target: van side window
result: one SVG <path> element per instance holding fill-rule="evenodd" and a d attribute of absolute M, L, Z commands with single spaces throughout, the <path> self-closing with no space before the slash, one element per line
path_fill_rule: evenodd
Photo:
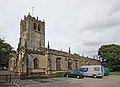
<path fill-rule="evenodd" d="M 88 70 L 88 68 L 80 68 L 80 71 L 85 72 L 89 71 Z"/>
<path fill-rule="evenodd" d="M 100 68 L 98 67 L 94 67 L 94 71 L 100 71 Z"/>

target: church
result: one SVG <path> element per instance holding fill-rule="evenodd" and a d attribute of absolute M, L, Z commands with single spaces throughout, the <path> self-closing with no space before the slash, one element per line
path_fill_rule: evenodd
<path fill-rule="evenodd" d="M 65 52 L 61 50 L 58 50 L 50 48 L 49 41 L 47 47 L 45 47 L 45 21 L 42 21 L 38 19 L 38 17 L 36 18 L 30 15 L 30 13 L 26 16 L 24 16 L 24 19 L 21 19 L 20 24 L 20 36 L 17 51 L 15 52 L 11 52 L 9 56 L 9 70 L 14 72 L 18 74 L 19 75 L 22 73 L 24 73 L 29 76 L 32 75 L 50 74 L 58 72 L 65 72 L 69 70 L 75 70 L 79 69 L 82 65 L 95 64 L 100 64 L 100 61 L 95 59 L 90 58 L 82 56 L 79 56 L 81 55 L 74 53 L 73 55 L 71 52 L 70 47 L 68 52 Z"/>

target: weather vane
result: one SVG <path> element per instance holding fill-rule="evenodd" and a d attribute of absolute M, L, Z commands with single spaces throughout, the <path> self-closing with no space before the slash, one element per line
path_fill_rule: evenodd
<path fill-rule="evenodd" d="M 34 7 L 32 7 L 32 17 L 33 15 Z"/>

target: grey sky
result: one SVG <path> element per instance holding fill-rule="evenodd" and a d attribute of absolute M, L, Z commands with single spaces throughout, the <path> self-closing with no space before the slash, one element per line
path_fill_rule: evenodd
<path fill-rule="evenodd" d="M 21 19 L 24 15 L 28 15 L 29 14 L 27 13 L 32 11 L 32 7 L 34 6 L 34 10 L 33 14 L 35 17 L 39 16 L 39 19 L 43 20 L 44 18 L 46 25 L 46 47 L 47 45 L 47 41 L 50 41 L 50 46 L 51 48 L 66 51 L 68 51 L 70 45 L 72 53 L 76 52 L 77 53 L 86 55 L 91 57 L 97 55 L 98 48 L 102 45 L 105 44 L 109 44 L 113 43 L 116 44 L 120 44 L 120 35 L 119 37 L 120 29 L 120 0 L 0 0 L 0 37 L 5 39 L 8 43 L 9 42 L 16 50 L 19 38 L 19 30 L 20 24 L 19 24 Z"/>

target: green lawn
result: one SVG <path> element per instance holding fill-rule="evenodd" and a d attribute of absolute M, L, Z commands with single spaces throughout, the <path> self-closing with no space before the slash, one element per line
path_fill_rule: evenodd
<path fill-rule="evenodd" d="M 120 72 L 110 72 L 110 75 L 120 75 Z"/>

